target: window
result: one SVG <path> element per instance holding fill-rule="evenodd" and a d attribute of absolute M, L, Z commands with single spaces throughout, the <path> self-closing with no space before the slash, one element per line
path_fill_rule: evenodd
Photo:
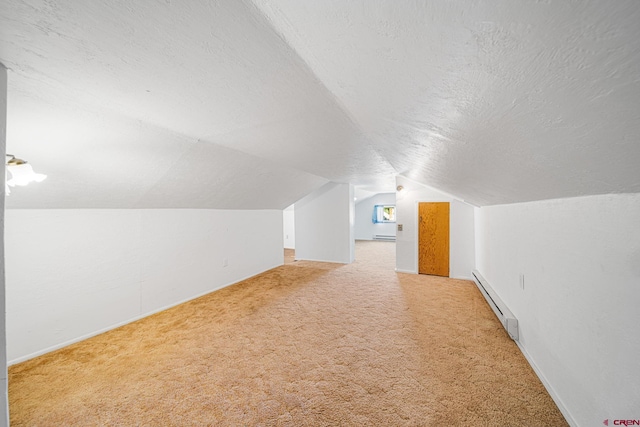
<path fill-rule="evenodd" d="M 395 205 L 375 205 L 374 207 L 372 219 L 373 223 L 396 223 L 396 210 Z"/>

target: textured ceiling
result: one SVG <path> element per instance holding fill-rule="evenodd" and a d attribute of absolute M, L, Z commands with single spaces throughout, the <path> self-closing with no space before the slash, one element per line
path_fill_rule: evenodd
<path fill-rule="evenodd" d="M 397 173 L 480 205 L 615 192 L 640 192 L 640 3 L 633 1 L 530 2 L 526 1 L 343 1 L 301 2 L 297 0 L 212 1 L 32 1 L 4 0 L 0 6 L 0 60 L 9 70 L 7 151 L 30 161 L 36 170 L 50 175 L 46 181 L 12 191 L 7 207 L 98 208 L 175 207 L 194 208 L 281 209 L 329 181 L 350 182 L 367 191 L 390 191 Z"/>

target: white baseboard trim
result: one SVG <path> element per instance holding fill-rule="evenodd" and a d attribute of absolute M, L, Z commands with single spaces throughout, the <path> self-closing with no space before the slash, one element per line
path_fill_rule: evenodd
<path fill-rule="evenodd" d="M 401 269 L 396 268 L 395 271 L 401 273 L 414 274 L 418 274 L 417 271 L 413 271 Z"/>
<path fill-rule="evenodd" d="M 172 304 L 163 307 L 134 317 L 101 329 L 44 349 L 8 361 L 6 366 L 11 366 L 34 358 L 65 347 L 109 331 L 152 315 L 201 297 L 216 291 L 243 281 L 283 265 L 284 264 L 280 263 L 256 273 L 252 274 L 229 283 L 224 284 L 204 292 Z"/>
<path fill-rule="evenodd" d="M 418 274 L 418 272 L 414 270 L 407 270 L 395 268 L 395 271 L 399 273 L 416 274 Z M 472 277 L 460 276 L 452 277 L 452 276 L 448 278 L 454 279 L 463 280 L 473 281 Z"/>
<path fill-rule="evenodd" d="M 350 264 L 349 262 L 345 262 L 332 260 L 333 261 L 317 259 L 301 258 L 297 258 L 296 256 L 295 261 L 303 261 L 320 262 L 325 263 L 340 264 L 344 265 L 346 264 Z"/>
<path fill-rule="evenodd" d="M 514 341 L 536 374 L 564 417 L 570 426 L 574 427 L 578 427 L 578 424 L 564 404 L 562 400 L 541 371 L 535 363 L 529 354 L 519 341 Z"/>

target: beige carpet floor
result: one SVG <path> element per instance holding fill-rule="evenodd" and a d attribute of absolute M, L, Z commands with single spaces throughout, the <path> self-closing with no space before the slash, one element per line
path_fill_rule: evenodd
<path fill-rule="evenodd" d="M 465 426 L 561 426 L 567 423 L 515 345 L 508 337 L 472 282 L 394 272 L 395 245 L 391 242 L 357 242 L 356 263 L 345 265 L 299 261 L 287 264 L 230 287 L 77 344 L 9 368 L 10 415 L 13 426 Z"/>

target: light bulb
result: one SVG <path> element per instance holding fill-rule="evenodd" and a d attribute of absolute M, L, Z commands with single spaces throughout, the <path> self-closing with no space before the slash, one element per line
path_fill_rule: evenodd
<path fill-rule="evenodd" d="M 21 163 L 23 164 L 11 165 L 11 164 L 6 167 L 11 175 L 11 179 L 7 180 L 7 185 L 12 187 L 17 185 L 20 186 L 24 186 L 32 182 L 40 182 L 44 180 L 47 176 L 43 174 L 35 173 L 31 165 L 27 163 Z"/>

